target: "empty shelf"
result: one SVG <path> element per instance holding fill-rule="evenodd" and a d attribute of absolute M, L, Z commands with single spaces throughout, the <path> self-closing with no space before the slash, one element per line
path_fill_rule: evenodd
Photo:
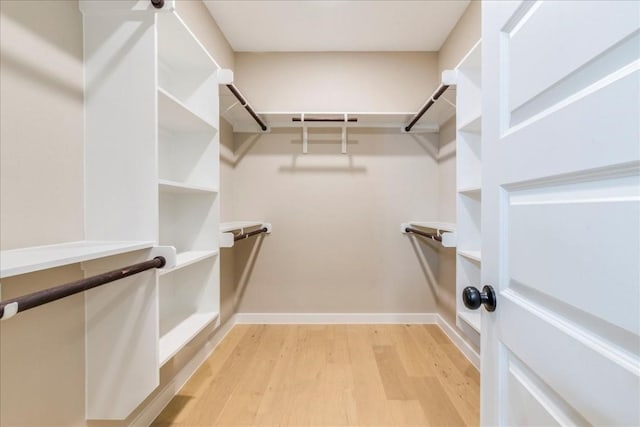
<path fill-rule="evenodd" d="M 475 251 L 469 250 L 464 250 L 458 249 L 458 251 L 457 251 L 459 255 L 472 260 L 474 261 L 481 262 L 481 253 L 479 250 Z"/>
<path fill-rule="evenodd" d="M 481 114 L 470 119 L 466 122 L 459 125 L 458 130 L 461 132 L 477 133 L 481 133 L 481 125 L 482 119 Z"/>
<path fill-rule="evenodd" d="M 480 312 L 458 312 L 458 317 L 466 323 L 477 332 L 481 334 L 481 317 Z"/>
<path fill-rule="evenodd" d="M 234 222 L 220 223 L 220 232 L 230 232 L 236 230 L 240 230 L 246 228 L 262 226 L 265 223 L 261 221 L 236 221 Z"/>
<path fill-rule="evenodd" d="M 201 331 L 218 317 L 218 313 L 212 312 L 196 313 L 192 314 L 181 321 L 176 323 L 175 326 L 161 336 L 159 344 L 159 356 L 160 366 L 164 365 L 171 358 Z"/>
<path fill-rule="evenodd" d="M 158 180 L 159 190 L 163 192 L 175 193 L 192 194 L 207 194 L 216 193 L 218 189 L 211 187 L 199 186 L 195 185 L 191 185 L 174 181 L 166 180 Z"/>
<path fill-rule="evenodd" d="M 9 250 L 0 252 L 0 278 L 8 277 L 56 267 L 87 261 L 100 258 L 153 247 L 154 243 L 150 241 L 76 241 L 66 243 Z"/>
<path fill-rule="evenodd" d="M 179 100 L 163 88 L 158 88 L 158 105 L 159 123 L 160 127 L 174 131 L 185 132 L 208 132 L 215 133 L 216 129 L 213 124 L 209 122 L 198 114 L 194 112 Z"/>
<path fill-rule="evenodd" d="M 176 263 L 175 267 L 168 269 L 162 269 L 158 270 L 159 274 L 162 275 L 170 273 L 198 262 L 209 258 L 214 256 L 218 254 L 218 250 L 203 250 L 199 251 L 188 251 L 182 252 L 177 254 L 176 259 Z"/>
<path fill-rule="evenodd" d="M 455 232 L 456 227 L 455 223 L 439 222 L 429 222 L 415 221 L 411 221 L 407 224 L 417 227 L 429 228 L 446 232 Z"/>
<path fill-rule="evenodd" d="M 460 188 L 456 191 L 461 194 L 471 197 L 473 197 L 477 198 L 481 196 L 481 187 L 479 186 L 474 186 L 472 187 L 466 187 Z"/>

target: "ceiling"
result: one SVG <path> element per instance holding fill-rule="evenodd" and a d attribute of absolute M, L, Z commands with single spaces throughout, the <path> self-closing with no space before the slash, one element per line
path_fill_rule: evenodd
<path fill-rule="evenodd" d="M 206 5 L 234 50 L 238 52 L 301 52 L 324 51 L 438 51 L 468 5 L 470 0 L 398 0 L 384 1 L 350 0 L 334 1 L 330 0 L 236 1 L 205 0 Z"/>

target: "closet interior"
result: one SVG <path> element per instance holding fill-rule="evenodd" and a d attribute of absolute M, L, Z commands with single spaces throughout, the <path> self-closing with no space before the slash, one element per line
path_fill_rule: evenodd
<path fill-rule="evenodd" d="M 480 282 L 481 262 L 481 45 L 479 40 L 457 64 L 439 73 L 435 57 L 407 56 L 418 64 L 427 63 L 434 84 L 425 90 L 403 89 L 423 103 L 415 109 L 330 109 L 331 99 L 318 109 L 262 109 L 252 102 L 252 92 L 241 85 L 248 75 L 220 65 L 173 1 L 104 2 L 79 0 L 84 28 L 85 130 L 84 177 L 84 240 L 2 251 L 0 279 L 79 264 L 83 278 L 162 255 L 167 262 L 162 267 L 86 292 L 84 299 L 86 350 L 84 356 L 86 420 L 138 419 L 144 405 L 162 408 L 215 345 L 207 338 L 221 332 L 232 319 L 259 319 L 260 301 L 278 300 L 272 310 L 288 322 L 287 311 L 304 313 L 302 321 L 326 319 L 332 314 L 321 304 L 335 300 L 336 321 L 394 319 L 440 324 L 477 368 L 480 362 L 480 313 L 466 308 L 461 298 L 463 287 Z M 446 157 L 454 163 L 455 174 L 445 178 L 450 185 L 455 179 L 455 193 L 438 196 L 436 185 L 442 145 L 437 141 L 442 128 L 455 126 L 453 145 Z M 277 276 L 311 277 L 325 286 L 288 291 Z M 424 294 L 439 296 L 453 308 L 453 321 L 438 313 L 437 302 L 420 303 Z M 243 312 L 220 314 L 225 295 L 246 305 Z M 257 289 L 250 276 L 258 271 L 273 282 Z M 374 217 L 366 213 L 389 205 L 400 206 Z M 443 197 L 449 201 L 449 213 L 443 216 L 437 204 Z M 254 163 L 262 161 L 270 176 L 262 179 Z M 282 221 L 282 211 L 291 210 L 293 199 L 297 205 L 288 222 Z M 295 259 L 313 260 L 314 267 L 307 271 Z M 369 270 L 361 265 L 369 256 L 376 267 Z M 397 190 L 396 184 L 411 181 L 411 189 Z M 450 283 L 447 293 L 438 288 L 442 281 Z M 332 282 L 337 275 L 344 275 L 344 282 Z M 222 206 L 233 198 L 233 210 Z M 248 63 L 256 59 L 249 54 L 242 60 Z M 220 182 L 233 173 L 232 183 Z M 359 211 L 346 212 L 360 202 Z M 401 273 L 408 264 L 412 273 Z"/>

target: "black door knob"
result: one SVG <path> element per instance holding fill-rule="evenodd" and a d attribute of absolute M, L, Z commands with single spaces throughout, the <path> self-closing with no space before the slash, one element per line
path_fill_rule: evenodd
<path fill-rule="evenodd" d="M 495 292 L 491 286 L 485 285 L 481 293 L 476 287 L 469 286 L 463 289 L 462 296 L 463 301 L 466 307 L 473 310 L 478 309 L 482 304 L 487 311 L 492 312 L 496 310 L 496 296 Z"/>

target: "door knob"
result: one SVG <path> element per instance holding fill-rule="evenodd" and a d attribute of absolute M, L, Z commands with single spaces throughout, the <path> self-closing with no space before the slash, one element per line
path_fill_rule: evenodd
<path fill-rule="evenodd" d="M 496 295 L 494 290 L 491 286 L 485 285 L 481 293 L 476 287 L 469 286 L 463 289 L 462 294 L 462 298 L 465 306 L 470 309 L 474 310 L 483 305 L 487 311 L 492 312 L 496 310 Z"/>

